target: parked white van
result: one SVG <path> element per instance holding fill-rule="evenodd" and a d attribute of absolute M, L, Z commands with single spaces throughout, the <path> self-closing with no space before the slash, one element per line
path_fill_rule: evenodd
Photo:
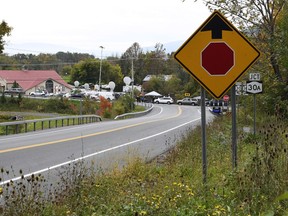
<path fill-rule="evenodd" d="M 90 98 L 100 98 L 101 96 L 108 100 L 115 100 L 115 96 L 114 92 L 107 92 L 109 91 L 105 92 L 103 91 L 99 92 L 97 90 L 94 94 L 94 91 L 93 94 L 90 94 Z"/>

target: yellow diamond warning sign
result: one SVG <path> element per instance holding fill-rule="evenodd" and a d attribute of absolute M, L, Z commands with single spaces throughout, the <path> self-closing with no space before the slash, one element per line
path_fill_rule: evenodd
<path fill-rule="evenodd" d="M 218 11 L 215 11 L 199 28 L 175 53 L 174 58 L 215 98 L 221 98 L 243 74 L 260 56 L 260 52 Z"/>

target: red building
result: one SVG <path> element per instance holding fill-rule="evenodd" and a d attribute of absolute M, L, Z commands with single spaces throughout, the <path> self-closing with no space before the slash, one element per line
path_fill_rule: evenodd
<path fill-rule="evenodd" d="M 2 90 L 8 90 L 12 88 L 13 84 L 17 83 L 19 88 L 22 88 L 27 96 L 30 92 L 41 91 L 45 90 L 49 93 L 62 93 L 71 92 L 72 86 L 65 82 L 57 72 L 53 70 L 0 70 L 0 85 Z"/>

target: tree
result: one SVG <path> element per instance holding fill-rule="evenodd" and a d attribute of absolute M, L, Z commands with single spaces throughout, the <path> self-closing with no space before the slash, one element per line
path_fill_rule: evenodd
<path fill-rule="evenodd" d="M 59 73 L 63 76 L 67 76 L 70 75 L 72 70 L 72 66 L 71 65 L 67 65 L 63 67 L 61 73 Z"/>
<path fill-rule="evenodd" d="M 166 80 L 163 86 L 163 90 L 160 92 L 165 95 L 169 95 L 173 96 L 179 92 L 180 92 L 181 87 L 182 88 L 181 84 L 181 80 L 174 75 L 172 75 L 170 79 Z"/>
<path fill-rule="evenodd" d="M 19 85 L 15 80 L 12 85 L 12 88 L 19 88 Z"/>
<path fill-rule="evenodd" d="M 156 91 L 160 93 L 162 93 L 164 84 L 165 83 L 164 79 L 161 78 L 163 77 L 152 76 L 150 80 L 148 82 L 144 83 L 142 87 L 144 88 L 145 92 Z"/>
<path fill-rule="evenodd" d="M 277 46 L 279 49 L 280 53 L 279 57 L 280 56 L 281 65 L 286 69 L 286 77 L 284 77 L 284 80 L 286 80 L 288 84 L 288 54 L 287 56 L 288 50 L 288 5 L 287 3 L 284 7 L 283 12 L 280 17 L 279 27 L 281 30 L 279 36 L 278 34 L 279 40 L 279 45 Z M 287 96 L 288 98 L 288 93 Z"/>
<path fill-rule="evenodd" d="M 125 75 L 123 76 L 128 76 L 132 78 L 132 60 L 133 62 L 134 82 L 134 84 L 138 84 L 142 83 L 143 75 L 143 55 L 144 57 L 143 51 L 139 44 L 136 42 L 134 43 L 133 43 L 131 47 L 129 47 L 121 57 L 121 60 L 119 64 L 120 64 L 122 72 Z"/>
<path fill-rule="evenodd" d="M 279 81 L 283 81 L 283 70 L 281 73 L 279 62 L 279 50 L 277 46 L 277 35 L 279 30 L 277 27 L 277 22 L 280 15 L 287 0 L 245 0 L 247 1 L 239 0 L 202 0 L 208 7 L 212 11 L 216 9 L 220 10 L 226 17 L 230 18 L 230 20 L 244 32 L 258 40 L 254 41 L 258 43 L 258 47 L 262 52 L 264 57 L 268 58 L 270 63 L 275 74 Z"/>
<path fill-rule="evenodd" d="M 7 70 L 18 69 L 13 65 L 17 65 L 19 63 L 6 54 L 1 54 L 0 57 L 0 69 L 3 70 Z"/>
<path fill-rule="evenodd" d="M 99 60 L 93 59 L 89 59 L 81 61 L 73 66 L 71 72 L 71 81 L 73 82 L 77 80 L 78 81 L 82 84 L 87 83 L 94 83 L 94 84 L 98 83 L 99 78 L 100 62 Z"/>
<path fill-rule="evenodd" d="M 81 61 L 73 66 L 71 72 L 71 81 L 73 82 L 77 80 L 78 81 L 82 84 L 87 83 L 98 84 L 99 80 L 100 64 L 100 60 L 98 59 L 87 59 L 83 61 Z M 108 84 L 110 81 L 114 81 L 116 85 L 116 87 L 122 86 L 123 80 L 123 74 L 121 73 L 121 69 L 119 65 L 114 65 L 110 64 L 107 60 L 102 62 L 101 84 L 106 83 L 104 84 Z"/>
<path fill-rule="evenodd" d="M 1 21 L 3 22 L 0 25 L 0 54 L 3 53 L 5 42 L 3 39 L 4 36 L 9 36 L 12 30 L 12 27 L 8 26 L 8 25 L 5 21 Z"/>
<path fill-rule="evenodd" d="M 165 49 L 163 46 L 163 44 L 157 43 L 154 48 L 156 49 L 153 51 L 147 52 L 144 65 L 148 73 L 147 76 L 148 74 L 157 75 L 166 74 L 166 69 L 165 64 L 166 66 L 166 61 L 167 57 L 166 56 Z"/>

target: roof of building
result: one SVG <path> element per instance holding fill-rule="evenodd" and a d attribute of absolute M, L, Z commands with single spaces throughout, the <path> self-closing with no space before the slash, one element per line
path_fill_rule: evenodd
<path fill-rule="evenodd" d="M 71 86 L 64 81 L 58 73 L 54 70 L 0 70 L 0 77 L 6 81 L 8 83 L 13 83 L 15 80 L 21 87 L 25 91 L 32 88 L 45 81 L 50 79 L 69 88 L 71 88 Z"/>

